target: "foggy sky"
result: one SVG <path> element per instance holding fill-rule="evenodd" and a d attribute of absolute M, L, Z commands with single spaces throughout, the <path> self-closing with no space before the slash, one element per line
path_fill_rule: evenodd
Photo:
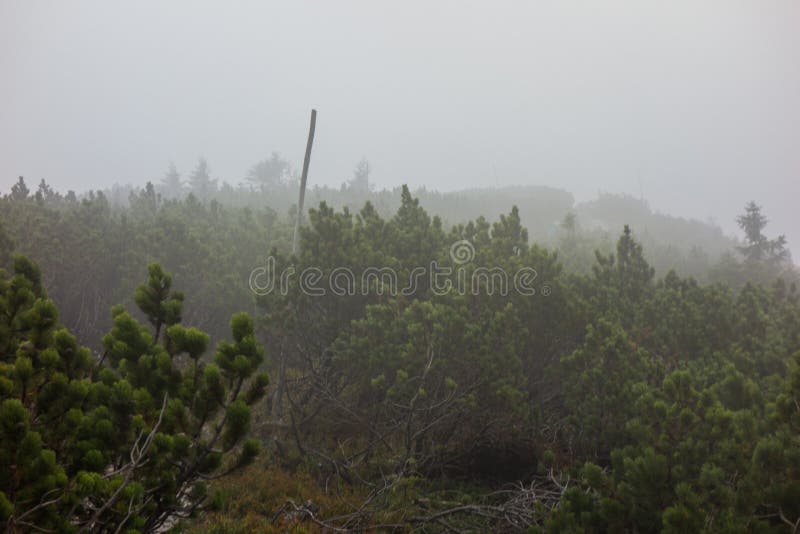
<path fill-rule="evenodd" d="M 43 178 L 60 190 L 110 187 L 115 182 L 140 184 L 161 178 L 172 160 L 186 176 L 201 155 L 207 158 L 213 175 L 232 184 L 240 183 L 251 165 L 276 150 L 300 167 L 311 107 L 320 110 L 309 183 L 339 186 L 363 156 L 370 161 L 378 188 L 406 184 L 447 191 L 469 187 L 537 183 L 565 188 L 584 201 L 603 191 L 643 196 L 655 209 L 676 215 L 715 220 L 728 231 L 735 230 L 734 218 L 748 199 L 758 201 L 771 221 L 766 235 L 786 234 L 797 261 L 800 243 L 800 1 L 770 1 L 442 2 L 254 2 L 50 1 L 0 0 L 0 189 L 5 193 L 21 174 L 32 188 Z"/>

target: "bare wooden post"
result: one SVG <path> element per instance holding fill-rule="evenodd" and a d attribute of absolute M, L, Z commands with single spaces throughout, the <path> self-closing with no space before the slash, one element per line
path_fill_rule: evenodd
<path fill-rule="evenodd" d="M 302 172 L 299 195 L 298 207 L 295 226 L 293 238 L 292 253 L 293 255 L 297 254 L 298 249 L 299 231 L 302 218 L 308 170 L 315 131 L 316 113 L 316 109 L 312 109 L 311 113 L 310 126 Z"/>
<path fill-rule="evenodd" d="M 303 210 L 308 171 L 315 130 L 316 116 L 316 110 L 312 109 L 307 143 L 302 172 L 299 194 L 298 207 L 296 217 L 292 247 L 292 256 L 296 255 L 298 251 L 299 237 L 299 231 L 302 219 Z M 280 357 L 280 365 L 278 373 L 276 388 L 273 397 L 272 413 L 276 421 L 280 422 L 282 419 L 282 400 L 284 393 L 286 379 L 285 375 L 286 371 L 286 362 L 282 344 L 281 343 Z"/>

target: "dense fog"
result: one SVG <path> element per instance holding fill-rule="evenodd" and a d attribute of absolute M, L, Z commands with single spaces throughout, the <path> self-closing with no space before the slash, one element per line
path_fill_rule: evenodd
<path fill-rule="evenodd" d="M 140 186 L 163 175 L 171 161 L 187 174 L 200 155 L 208 159 L 213 175 L 236 186 L 253 164 L 276 150 L 299 168 L 310 107 L 321 111 L 310 183 L 338 186 L 363 156 L 371 163 L 377 188 L 407 184 L 445 191 L 501 185 L 546 185 L 566 189 L 580 200 L 591 200 L 601 191 L 644 197 L 656 211 L 718 222 L 728 233 L 735 230 L 734 216 L 749 199 L 763 204 L 776 232 L 785 233 L 791 244 L 800 237 L 794 199 L 800 191 L 800 36 L 800 6 L 793 0 L 647 3 L 618 1 L 587 5 L 575 2 L 403 2 L 392 6 L 367 2 L 237 2 L 230 5 L 195 1 L 115 3 L 82 0 L 75 2 L 3 2 L 0 8 L 0 188 L 7 190 L 20 174 L 36 184 L 42 177 L 59 189 L 106 189 L 116 182 Z"/>
<path fill-rule="evenodd" d="M 372 2 L 0 1 L 0 531 L 118 534 L 449 533 L 797 533 L 800 528 L 800 224 L 797 207 L 800 170 L 800 3 L 795 0 L 695 2 Z"/>

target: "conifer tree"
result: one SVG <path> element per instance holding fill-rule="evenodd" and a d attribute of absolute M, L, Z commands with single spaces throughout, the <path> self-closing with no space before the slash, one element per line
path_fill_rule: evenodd
<path fill-rule="evenodd" d="M 171 290 L 172 277 L 156 264 L 150 265 L 148 281 L 137 289 L 134 300 L 152 327 L 148 330 L 120 307 L 113 308 L 114 327 L 103 339 L 104 353 L 99 363 L 59 324 L 56 306 L 46 297 L 38 267 L 22 256 L 14 260 L 14 276 L 0 281 L 0 462 L 9 468 L 0 471 L 0 520 L 8 531 L 39 529 L 66 531 L 118 532 L 122 529 L 153 532 L 171 518 L 189 515 L 206 500 L 205 480 L 225 474 L 250 462 L 260 450 L 257 441 L 244 439 L 250 427 L 250 407 L 264 395 L 269 378 L 258 371 L 264 352 L 255 339 L 252 321 L 245 313 L 233 315 L 230 323 L 232 340 L 219 343 L 212 363 L 203 359 L 210 337 L 198 329 L 180 324 L 183 295 Z"/>
<path fill-rule="evenodd" d="M 11 189 L 11 198 L 16 201 L 23 201 L 27 199 L 29 194 L 29 190 L 22 176 L 21 175 L 18 179 L 17 183 L 14 184 Z"/>
<path fill-rule="evenodd" d="M 786 247 L 786 239 L 783 235 L 771 240 L 761 233 L 767 224 L 768 220 L 761 212 L 761 207 L 751 200 L 745 207 L 745 213 L 737 217 L 737 222 L 745 233 L 745 245 L 738 248 L 747 262 L 756 263 L 760 262 L 773 263 L 779 263 L 789 259 L 789 252 Z"/>
<path fill-rule="evenodd" d="M 182 198 L 184 191 L 184 185 L 180 175 L 174 163 L 170 163 L 169 169 L 162 179 L 161 182 L 161 189 L 165 198 L 172 199 L 177 199 Z"/>
<path fill-rule="evenodd" d="M 217 180 L 211 178 L 209 168 L 205 158 L 200 158 L 197 165 L 189 177 L 189 184 L 192 191 L 202 202 L 208 202 L 217 190 Z"/>

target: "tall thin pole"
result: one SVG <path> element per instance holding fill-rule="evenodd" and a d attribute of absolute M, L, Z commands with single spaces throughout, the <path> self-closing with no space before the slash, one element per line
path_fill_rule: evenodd
<path fill-rule="evenodd" d="M 311 114 L 310 125 L 306 149 L 301 178 L 298 207 L 295 226 L 293 238 L 292 254 L 296 255 L 298 250 L 299 230 L 301 223 L 303 211 L 304 201 L 307 179 L 309 165 L 315 130 L 316 117 L 317 111 L 312 109 Z"/>

